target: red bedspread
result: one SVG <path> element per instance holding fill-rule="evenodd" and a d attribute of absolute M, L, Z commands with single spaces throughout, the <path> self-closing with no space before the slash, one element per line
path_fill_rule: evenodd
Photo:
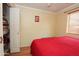
<path fill-rule="evenodd" d="M 78 39 L 66 36 L 62 36 L 64 37 L 55 37 L 45 38 L 34 40 L 31 45 L 31 52 L 33 56 L 79 56 L 79 40 Z"/>

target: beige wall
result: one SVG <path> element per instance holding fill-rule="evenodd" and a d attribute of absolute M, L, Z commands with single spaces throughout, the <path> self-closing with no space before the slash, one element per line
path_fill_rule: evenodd
<path fill-rule="evenodd" d="M 20 8 L 21 16 L 20 14 L 21 18 L 20 20 L 21 22 L 21 26 L 20 24 L 21 28 L 21 47 L 28 46 L 30 45 L 31 41 L 37 38 L 48 37 L 54 36 L 55 32 L 54 32 L 55 18 L 55 13 L 45 11 L 37 9 L 27 7 L 17 6 Z M 36 15 L 40 17 L 40 18 L 39 22 L 35 22 L 35 17 Z"/>
<path fill-rule="evenodd" d="M 60 13 L 55 16 L 57 16 L 56 19 L 55 28 L 55 32 L 56 36 L 61 36 L 66 34 L 66 30 L 67 22 L 67 15 L 63 13 Z"/>

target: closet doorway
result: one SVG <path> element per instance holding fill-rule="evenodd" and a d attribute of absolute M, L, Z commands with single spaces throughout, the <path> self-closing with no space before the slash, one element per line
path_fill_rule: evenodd
<path fill-rule="evenodd" d="M 4 55 L 9 55 L 10 53 L 10 33 L 9 20 L 9 7 L 7 3 L 3 3 L 3 37 L 4 49 Z"/>

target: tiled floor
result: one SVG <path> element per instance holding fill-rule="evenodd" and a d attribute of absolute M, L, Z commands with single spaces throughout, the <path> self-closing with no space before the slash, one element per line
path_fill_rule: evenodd
<path fill-rule="evenodd" d="M 30 51 L 30 47 L 23 47 L 22 49 L 21 47 L 21 52 L 13 53 L 10 54 L 10 56 L 31 56 Z"/>

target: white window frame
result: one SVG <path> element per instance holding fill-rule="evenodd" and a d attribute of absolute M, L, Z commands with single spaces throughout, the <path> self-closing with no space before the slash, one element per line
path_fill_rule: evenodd
<path fill-rule="evenodd" d="M 79 33 L 75 32 L 68 31 L 71 29 L 69 29 L 70 27 L 70 22 L 71 18 L 70 20 L 70 15 L 75 13 L 79 13 L 79 11 L 72 13 L 67 15 L 67 22 L 66 33 L 73 34 L 79 34 Z"/>

